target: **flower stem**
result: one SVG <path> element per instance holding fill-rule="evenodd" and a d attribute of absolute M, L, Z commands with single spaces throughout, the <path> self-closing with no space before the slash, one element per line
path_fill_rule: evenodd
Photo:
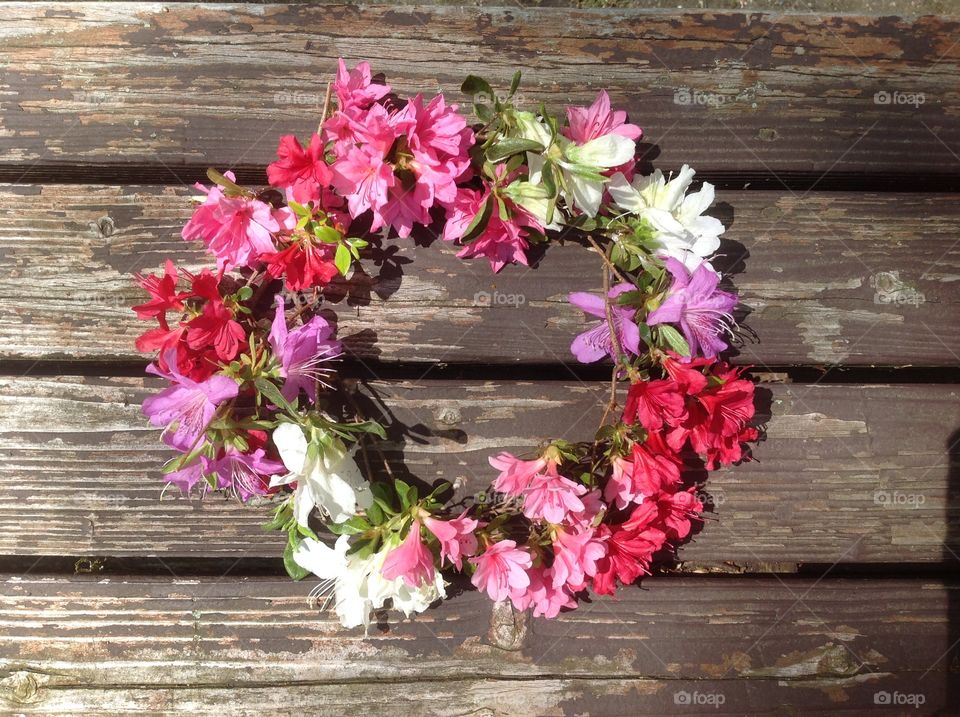
<path fill-rule="evenodd" d="M 323 106 L 320 121 L 317 129 L 317 133 L 320 134 L 322 130 L 324 122 L 326 121 L 330 106 L 332 85 L 329 81 L 327 84 Z"/>

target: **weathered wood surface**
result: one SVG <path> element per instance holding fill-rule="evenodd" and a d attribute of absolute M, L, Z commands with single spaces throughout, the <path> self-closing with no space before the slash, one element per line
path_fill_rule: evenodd
<path fill-rule="evenodd" d="M 807 563 L 955 562 L 960 549 L 958 429 L 960 425 L 960 388 L 953 386 L 876 386 L 772 385 L 759 391 L 761 410 L 772 412 L 765 441 L 755 449 L 757 461 L 712 474 L 702 494 L 715 516 L 680 554 L 692 566 L 726 566 L 730 569 L 760 570 Z M 0 543 L 0 555 L 181 555 L 230 557 L 277 556 L 280 546 L 276 535 L 261 532 L 268 512 L 221 498 L 187 499 L 169 493 L 162 502 L 160 467 L 169 454 L 138 410 L 145 382 L 138 378 L 0 379 Z M 605 383 L 441 381 L 372 381 L 367 390 L 379 399 L 363 401 L 368 415 L 378 416 L 377 404 L 386 404 L 389 440 L 383 448 L 395 476 L 432 483 L 445 479 L 458 484 L 462 496 L 486 489 L 493 476 L 486 457 L 503 449 L 529 453 L 547 439 L 587 440 L 595 429 L 607 395 Z M 382 470 L 380 456 L 370 451 L 372 470 Z"/>
<path fill-rule="evenodd" d="M 0 705 L 29 714 L 112 714 L 137 710 L 160 714 L 186 709 L 219 712 L 225 702 L 232 714 L 297 713 L 332 715 L 362 709 L 365 714 L 544 716 L 548 715 L 701 714 L 769 714 L 775 704 L 786 714 L 916 714 L 899 705 L 888 712 L 874 703 L 880 692 L 922 695 L 922 714 L 932 714 L 955 698 L 955 625 L 949 624 L 960 590 L 956 581 L 658 578 L 624 591 L 620 600 L 596 599 L 555 620 L 529 619 L 492 608 L 484 596 L 469 591 L 411 620 L 373 625 L 367 638 L 360 629 L 344 631 L 332 615 L 308 605 L 309 581 L 210 579 L 73 579 L 8 575 L 0 585 Z"/>
<path fill-rule="evenodd" d="M 953 41 L 960 27 L 956 19 L 830 16 L 816 14 L 602 10 L 310 4 L 4 3 L 0 64 L 6 67 L 0 102 L 0 165 L 6 178 L 65 172 L 70 176 L 144 176 L 165 184 L 205 166 L 262 166 L 272 159 L 278 133 L 310 131 L 319 115 L 324 85 L 339 57 L 370 60 L 402 92 L 445 90 L 456 100 L 463 76 L 477 71 L 504 88 L 516 67 L 527 73 L 522 95 L 533 107 L 541 100 L 558 109 L 568 102 L 586 103 L 602 87 L 646 129 L 647 156 L 668 169 L 687 162 L 704 172 L 786 179 L 801 174 L 814 184 L 824 173 L 957 176 L 960 127 L 952 110 L 960 101 L 956 80 L 960 48 Z"/>
<path fill-rule="evenodd" d="M 800 197 L 784 192 L 720 192 L 713 213 L 730 226 L 718 266 L 738 272 L 732 277 L 750 310 L 743 323 L 759 337 L 745 336 L 738 361 L 758 364 L 953 365 L 960 363 L 960 245 L 956 244 L 960 197 L 952 194 L 895 195 L 818 192 Z M 0 359 L 138 359 L 133 340 L 146 328 L 129 309 L 145 297 L 129 276 L 134 270 L 157 271 L 168 255 L 189 266 L 210 265 L 198 245 L 183 242 L 179 234 L 191 211 L 185 188 L 8 185 L 0 188 Z M 534 270 L 513 266 L 494 276 L 485 261 L 463 262 L 442 240 L 425 247 L 397 239 L 397 254 L 375 253 L 368 265 L 372 276 L 355 281 L 348 297 L 344 286 L 328 291 L 340 320 L 340 333 L 357 357 L 392 362 L 574 363 L 568 343 L 586 323 L 581 313 L 565 301 L 569 290 L 600 290 L 599 271 L 585 271 L 584 266 L 599 266 L 599 260 L 577 244 L 551 247 Z"/>

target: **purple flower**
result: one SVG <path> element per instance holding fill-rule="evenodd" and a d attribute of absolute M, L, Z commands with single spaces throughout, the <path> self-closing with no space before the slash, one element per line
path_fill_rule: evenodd
<path fill-rule="evenodd" d="M 212 460 L 206 457 L 201 458 L 204 465 L 204 473 L 216 476 L 218 489 L 232 488 L 242 501 L 247 501 L 253 495 L 264 495 L 268 493 L 270 476 L 288 473 L 283 463 L 267 458 L 264 449 L 259 448 L 249 453 L 242 452 L 231 446 L 227 446 L 222 456 Z"/>
<path fill-rule="evenodd" d="M 647 317 L 647 324 L 651 326 L 662 323 L 679 324 L 689 345 L 691 357 L 699 355 L 709 358 L 717 355 L 729 346 L 721 335 L 730 332 L 734 320 L 731 313 L 738 302 L 738 295 L 718 289 L 719 275 L 706 264 L 701 264 L 691 273 L 681 262 L 668 257 L 664 262 L 674 279 L 666 300 Z"/>
<path fill-rule="evenodd" d="M 180 374 L 177 369 L 176 350 L 169 350 L 165 358 L 170 373 L 165 372 L 151 364 L 147 369 L 148 372 L 168 379 L 173 385 L 160 393 L 144 400 L 143 411 L 153 425 L 165 427 L 163 440 L 169 445 L 183 452 L 189 451 L 195 447 L 215 414 L 218 405 L 225 400 L 235 398 L 238 393 L 238 384 L 228 376 L 214 375 L 199 383 Z"/>
<path fill-rule="evenodd" d="M 204 472 L 204 464 L 199 459 L 186 466 L 163 476 L 167 483 L 175 485 L 180 488 L 181 492 L 185 494 L 189 494 L 193 487 L 197 483 L 202 479 Z"/>
<path fill-rule="evenodd" d="M 327 386 L 323 379 L 328 371 L 321 367 L 322 363 L 339 357 L 342 353 L 342 344 L 332 338 L 333 329 L 327 321 L 320 317 L 316 316 L 306 323 L 288 332 L 284 310 L 284 299 L 279 294 L 276 298 L 277 309 L 268 340 L 281 365 L 280 375 L 285 379 L 280 391 L 284 398 L 292 402 L 299 394 L 302 387 L 315 404 L 317 399 L 317 382 Z"/>
<path fill-rule="evenodd" d="M 568 301 L 586 313 L 602 319 L 601 323 L 589 330 L 578 335 L 571 344 L 571 350 L 580 363 L 591 363 L 599 360 L 608 355 L 615 359 L 609 328 L 606 317 L 605 302 L 602 297 L 584 292 L 574 292 L 569 295 Z M 621 351 L 637 355 L 640 350 L 640 336 L 638 327 L 634 321 L 635 309 L 621 306 L 611 303 L 613 321 Z M 611 288 L 608 295 L 611 300 L 623 293 L 635 289 L 630 283 L 621 283 Z"/>

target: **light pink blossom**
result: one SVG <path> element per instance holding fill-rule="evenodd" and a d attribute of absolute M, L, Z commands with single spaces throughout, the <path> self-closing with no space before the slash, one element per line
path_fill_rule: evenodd
<path fill-rule="evenodd" d="M 415 588 L 425 583 L 434 581 L 435 573 L 432 554 L 427 548 L 422 540 L 419 521 L 414 521 L 407 536 L 402 543 L 388 554 L 381 569 L 382 576 L 390 581 L 401 577 L 408 586 Z"/>
<path fill-rule="evenodd" d="M 448 521 L 441 520 L 431 517 L 424 518 L 424 523 L 427 528 L 440 541 L 440 552 L 441 560 L 446 560 L 460 570 L 462 569 L 462 560 L 464 556 L 472 556 L 477 550 L 478 543 L 474 532 L 478 524 L 477 520 L 466 517 L 466 510 L 459 517 Z"/>
<path fill-rule="evenodd" d="M 553 524 L 561 523 L 569 513 L 578 513 L 586 508 L 579 497 L 587 492 L 587 488 L 582 484 L 574 482 L 556 473 L 556 464 L 548 461 L 547 472 L 535 475 L 523 493 L 523 514 L 530 520 L 544 520 Z"/>
<path fill-rule="evenodd" d="M 555 618 L 563 608 L 575 608 L 577 604 L 571 592 L 565 585 L 555 586 L 553 569 L 541 567 L 532 569 L 527 572 L 530 582 L 529 586 L 524 590 L 514 591 L 510 596 L 516 610 L 525 610 L 533 606 L 533 617 Z"/>
<path fill-rule="evenodd" d="M 489 457 L 488 461 L 492 467 L 501 472 L 499 476 L 494 480 L 492 486 L 494 490 L 512 497 L 521 495 L 530 484 L 534 476 L 544 470 L 548 462 L 542 458 L 531 461 L 520 460 L 508 452 L 502 452 L 496 456 Z"/>
<path fill-rule="evenodd" d="M 603 541 L 597 538 L 594 529 L 576 531 L 558 530 L 554 542 L 553 583 L 554 587 L 567 586 L 575 591 L 581 589 L 588 578 L 596 573 L 598 561 L 606 555 L 607 549 Z"/>
<path fill-rule="evenodd" d="M 633 140 L 639 139 L 642 135 L 642 129 L 638 126 L 626 123 L 627 116 L 625 111 L 611 111 L 609 96 L 605 90 L 601 90 L 596 99 L 589 108 L 567 106 L 568 127 L 563 130 L 564 135 L 578 144 L 585 144 L 590 141 L 611 134 L 617 134 Z"/>
<path fill-rule="evenodd" d="M 483 591 L 494 601 L 503 601 L 513 592 L 523 590 L 531 583 L 526 571 L 532 566 L 532 558 L 528 550 L 524 548 L 518 549 L 514 540 L 503 540 L 488 547 L 481 555 L 472 558 L 468 561 L 478 566 L 471 580 L 474 586 Z"/>

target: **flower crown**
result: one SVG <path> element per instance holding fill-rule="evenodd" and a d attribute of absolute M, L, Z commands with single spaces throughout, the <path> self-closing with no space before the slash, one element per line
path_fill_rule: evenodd
<path fill-rule="evenodd" d="M 682 468 L 697 464 L 709 470 L 748 458 L 744 442 L 754 441 L 754 384 L 717 357 L 727 348 L 738 295 L 720 288 L 720 276 L 708 260 L 719 248 L 723 224 L 704 214 L 715 198 L 709 182 L 691 194 L 694 171 L 685 165 L 675 177 L 636 173 L 637 141 L 643 132 L 601 92 L 590 107 L 568 107 L 565 122 L 544 109 L 529 111 L 515 106 L 519 72 L 502 98 L 481 77 L 469 76 L 461 89 L 474 99 L 475 125 L 442 97 L 401 99 L 364 63 L 349 71 L 341 59 L 317 130 L 305 146 L 293 136 L 281 137 L 277 160 L 266 169 L 270 187 L 257 191 L 239 186 L 233 173 L 208 171 L 210 181 L 181 236 L 204 244 L 217 266 L 191 274 L 167 261 L 162 275 L 135 277 L 151 298 L 134 309 L 140 319 L 158 322 L 137 340 L 137 349 L 157 355 L 148 369 L 170 385 L 144 401 L 143 411 L 178 455 L 164 466 L 165 480 L 185 493 L 223 491 L 245 502 L 266 498 L 275 507 L 267 528 L 286 532 L 285 567 L 295 580 L 314 573 L 344 626 L 368 625 L 373 610 L 391 606 L 409 616 L 446 597 L 447 575 L 461 572 L 490 597 L 549 618 L 575 606 L 586 590 L 605 596 L 649 573 L 655 555 L 685 540 L 704 509 L 696 487 L 683 479 Z M 488 492 L 472 502 L 456 501 L 450 482 L 422 487 L 361 474 L 355 455 L 387 436 L 381 426 L 338 400 L 335 363 L 346 351 L 322 312 L 324 288 L 338 277 L 350 277 L 371 247 L 426 227 L 439 227 L 442 239 L 458 246 L 461 259 L 484 257 L 496 273 L 508 264 L 527 264 L 531 245 L 564 240 L 586 243 L 598 254 L 603 292 L 570 294 L 569 301 L 596 323 L 572 340 L 571 351 L 580 362 L 613 361 L 609 402 L 594 440 L 577 443 L 557 439 L 526 459 L 502 452 L 488 459 L 496 476 Z M 621 411 L 617 388 L 629 384 Z"/>

